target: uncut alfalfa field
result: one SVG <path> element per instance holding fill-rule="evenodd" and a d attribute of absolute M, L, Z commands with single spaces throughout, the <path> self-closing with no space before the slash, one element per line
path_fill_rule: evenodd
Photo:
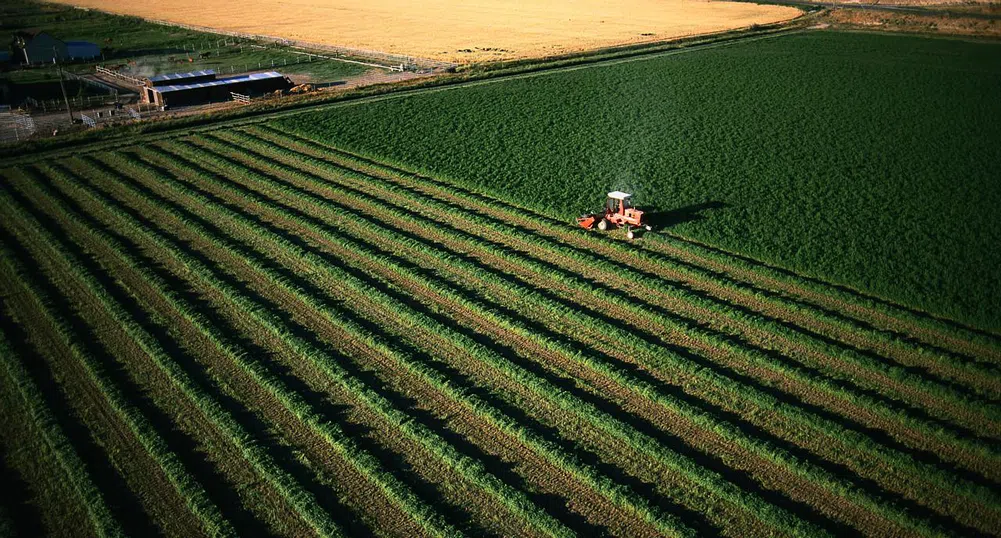
<path fill-rule="evenodd" d="M 805 32 L 337 105 L 320 112 L 146 139 L 111 150 L 81 151 L 0 168 L 0 320 L 3 532 L 23 535 L 638 536 L 975 536 L 1001 533 L 1001 337 L 997 336 L 999 163 L 1001 159 L 1001 65 L 998 44 L 882 35 Z M 612 189 L 630 190 L 654 215 L 656 230 L 630 242 L 619 231 L 590 233 L 573 225 L 573 216 L 597 208 Z"/>

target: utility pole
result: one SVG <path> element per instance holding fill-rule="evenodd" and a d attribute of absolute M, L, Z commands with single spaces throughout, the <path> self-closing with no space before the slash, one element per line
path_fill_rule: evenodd
<path fill-rule="evenodd" d="M 55 46 L 53 46 L 53 52 L 54 54 L 53 59 L 56 64 L 59 75 L 59 81 L 62 92 L 67 109 L 68 116 L 70 121 L 70 125 L 74 124 L 73 123 L 73 117 L 68 98 L 63 81 L 63 76 L 61 66 L 57 59 L 57 51 Z"/>

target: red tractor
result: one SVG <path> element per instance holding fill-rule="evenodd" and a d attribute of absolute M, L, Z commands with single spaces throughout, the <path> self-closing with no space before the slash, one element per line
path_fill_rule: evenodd
<path fill-rule="evenodd" d="M 634 239 L 634 228 L 644 228 L 648 231 L 652 230 L 651 226 L 644 223 L 643 217 L 644 211 L 632 207 L 630 194 L 618 191 L 614 191 L 607 194 L 606 206 L 603 213 L 585 214 L 577 219 L 578 224 L 584 228 L 589 230 L 596 226 L 599 230 L 604 231 L 611 226 L 622 227 L 627 226 L 627 238 Z"/>

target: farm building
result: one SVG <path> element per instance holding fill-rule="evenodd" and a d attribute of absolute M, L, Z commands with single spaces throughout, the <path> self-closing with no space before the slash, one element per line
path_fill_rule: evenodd
<path fill-rule="evenodd" d="M 18 33 L 15 37 L 15 45 L 19 50 L 18 59 L 29 65 L 52 63 L 54 59 L 67 60 L 86 60 L 95 58 L 100 56 L 100 47 L 93 43 L 82 41 L 74 41 L 64 42 L 45 32 L 24 31 Z"/>
<path fill-rule="evenodd" d="M 173 73 L 158 75 L 145 79 L 145 83 L 147 87 L 153 87 L 194 83 L 215 80 L 216 76 L 216 72 L 212 69 L 185 73 Z"/>
<path fill-rule="evenodd" d="M 55 58 L 65 58 L 66 54 L 66 44 L 60 40 L 45 32 L 21 32 L 17 34 L 15 43 L 20 53 L 19 55 L 25 64 L 30 65 L 45 63 L 52 63 Z"/>
<path fill-rule="evenodd" d="M 198 72 L 161 75 L 147 79 L 141 97 L 144 102 L 154 104 L 161 107 L 194 105 L 217 101 L 231 100 L 233 93 L 249 95 L 260 94 L 282 90 L 287 90 L 293 86 L 290 80 L 278 72 L 253 73 L 217 79 L 214 71 L 208 70 Z"/>

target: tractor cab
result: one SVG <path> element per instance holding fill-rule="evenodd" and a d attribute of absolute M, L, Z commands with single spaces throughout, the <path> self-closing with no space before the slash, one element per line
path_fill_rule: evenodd
<path fill-rule="evenodd" d="M 578 224 L 587 230 L 595 226 L 603 232 L 611 226 L 622 227 L 627 226 L 627 237 L 631 240 L 634 236 L 633 227 L 643 227 L 648 231 L 653 228 L 643 222 L 643 211 L 632 207 L 631 194 L 619 191 L 608 192 L 604 212 L 597 214 L 586 214 L 578 219 Z"/>
<path fill-rule="evenodd" d="M 624 215 L 627 209 L 632 209 L 631 198 L 631 194 L 618 191 L 609 192 L 606 201 L 606 215 Z"/>

